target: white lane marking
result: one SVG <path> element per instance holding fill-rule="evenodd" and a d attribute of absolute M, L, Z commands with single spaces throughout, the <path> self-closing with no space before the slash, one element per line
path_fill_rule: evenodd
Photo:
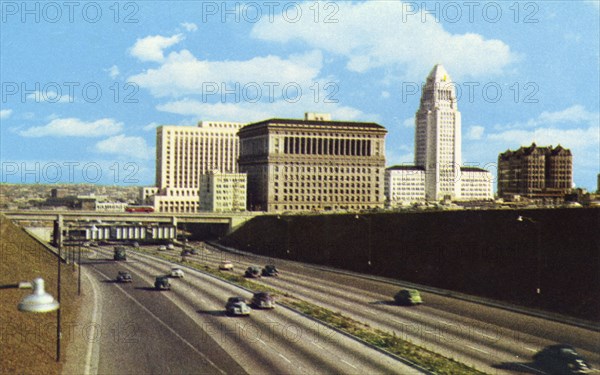
<path fill-rule="evenodd" d="M 210 364 L 222 374 L 226 374 L 226 372 L 219 367 L 213 362 L 203 353 L 199 351 L 196 347 L 179 334 L 172 328 L 166 323 L 142 304 L 130 295 L 119 285 L 117 285 L 118 289 L 122 291 L 125 296 L 126 296 L 166 328 L 173 334 L 193 350 L 197 353 L 206 361 Z M 113 280 L 97 269 L 93 269 L 99 273 L 103 276 L 108 280 Z"/>
<path fill-rule="evenodd" d="M 348 362 L 343 359 L 340 359 L 340 361 L 354 368 L 355 369 L 357 369 L 357 367 L 352 364 Z"/>
<path fill-rule="evenodd" d="M 292 362 L 282 354 L 280 353 L 278 353 L 278 355 L 289 363 L 291 364 Z"/>
<path fill-rule="evenodd" d="M 490 353 L 486 351 L 480 349 L 469 345 L 464 345 L 467 347 L 472 349 L 489 355 Z"/>
<path fill-rule="evenodd" d="M 92 280 L 87 272 L 85 274 L 87 278 L 91 285 L 93 300 L 92 320 L 91 320 L 94 324 L 92 328 L 95 330 L 96 328 L 101 326 L 101 313 L 98 307 L 98 294 L 97 287 L 94 280 Z M 94 344 L 96 340 L 89 340 L 86 354 L 85 361 L 84 374 L 88 375 L 92 374 L 91 369 L 91 360 Z M 98 365 L 96 362 L 95 368 L 94 374 L 97 374 Z M 95 359 L 99 361 L 99 356 Z M 94 332 L 94 336 L 90 337 L 95 337 L 96 332 Z"/>
<path fill-rule="evenodd" d="M 545 374 L 547 373 L 534 368 L 521 363 L 517 364 L 519 365 L 526 368 L 534 371 L 541 374 Z"/>
<path fill-rule="evenodd" d="M 323 350 L 327 350 L 325 348 L 318 344 L 312 341 L 310 341 L 313 345 L 318 347 L 319 348 Z"/>
<path fill-rule="evenodd" d="M 399 324 L 405 324 L 405 323 L 393 318 L 391 320 Z"/>
<path fill-rule="evenodd" d="M 265 343 L 267 342 L 265 342 L 261 339 L 260 338 L 257 340 L 266 346 L 269 346 Z"/>
<path fill-rule="evenodd" d="M 531 348 L 527 347 L 523 347 L 526 349 L 532 352 L 537 352 L 538 350 Z"/>

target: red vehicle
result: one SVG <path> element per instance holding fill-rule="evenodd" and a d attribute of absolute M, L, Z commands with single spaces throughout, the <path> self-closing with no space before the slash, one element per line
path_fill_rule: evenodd
<path fill-rule="evenodd" d="M 154 208 L 151 206 L 130 206 L 126 207 L 126 212 L 143 212 L 147 213 L 154 212 Z"/>

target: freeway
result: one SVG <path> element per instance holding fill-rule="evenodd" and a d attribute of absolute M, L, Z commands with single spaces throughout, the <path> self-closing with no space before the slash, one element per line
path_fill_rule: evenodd
<path fill-rule="evenodd" d="M 275 262 L 282 274 L 277 278 L 262 278 L 259 282 L 335 311 L 340 311 L 346 315 L 377 328 L 394 332 L 401 337 L 439 353 L 473 366 L 488 373 L 520 373 L 543 374 L 542 370 L 533 363 L 531 356 L 546 346 L 556 343 L 570 343 L 597 369 L 600 364 L 600 333 L 544 319 L 430 293 L 422 293 L 426 304 L 416 307 L 402 307 L 394 305 L 392 296 L 400 289 L 398 285 L 379 280 L 368 279 L 349 273 L 331 272 L 315 266 L 254 255 L 224 252 L 212 246 L 193 258 L 215 268 L 224 258 L 233 261 L 237 272 L 241 274 L 248 265 L 262 265 Z"/>
<path fill-rule="evenodd" d="M 283 307 L 271 311 L 253 310 L 249 318 L 231 318 L 224 315 L 224 303 L 229 296 L 240 295 L 248 298 L 252 295 L 243 289 L 203 273 L 186 268 L 184 279 L 172 279 L 172 290 L 159 292 L 153 289 L 154 276 L 168 274 L 173 264 L 142 254 L 129 252 L 128 260 L 123 262 L 112 261 L 112 250 L 100 247 L 93 258 L 88 260 L 86 266 L 101 288 L 103 326 L 120 328 L 122 340 L 100 341 L 98 373 L 152 373 L 205 374 L 209 373 L 292 374 L 366 374 L 388 373 L 409 374 L 419 372 L 392 358 Z M 117 284 L 113 280 L 119 270 L 128 270 L 134 278 L 132 284 Z"/>

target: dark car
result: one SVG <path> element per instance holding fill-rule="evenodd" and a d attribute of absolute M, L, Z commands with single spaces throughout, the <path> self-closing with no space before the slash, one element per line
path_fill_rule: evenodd
<path fill-rule="evenodd" d="M 423 302 L 421 297 L 419 291 L 412 289 L 401 289 L 394 297 L 394 299 L 397 304 L 404 305 L 415 305 L 422 304 Z"/>
<path fill-rule="evenodd" d="M 250 302 L 251 306 L 255 308 L 273 309 L 275 307 L 275 303 L 273 298 L 269 293 L 265 292 L 258 292 L 253 294 L 253 296 Z"/>
<path fill-rule="evenodd" d="M 261 276 L 261 271 L 259 267 L 257 266 L 250 266 L 246 269 L 245 273 L 245 277 L 254 278 L 260 278 Z"/>
<path fill-rule="evenodd" d="M 237 315 L 248 316 L 250 313 L 250 309 L 247 304 L 245 299 L 242 297 L 230 297 L 227 302 L 225 308 L 227 315 Z"/>
<path fill-rule="evenodd" d="M 262 276 L 278 276 L 279 274 L 277 268 L 273 265 L 266 265 L 262 270 Z"/>
<path fill-rule="evenodd" d="M 120 283 L 128 283 L 132 282 L 132 277 L 130 273 L 126 271 L 119 271 L 117 276 L 116 281 Z"/>
<path fill-rule="evenodd" d="M 155 284 L 154 282 L 155 289 L 160 290 L 170 290 L 171 285 L 168 276 L 157 276 L 155 279 Z"/>
<path fill-rule="evenodd" d="M 587 374 L 592 372 L 591 366 L 589 364 L 572 346 L 563 344 L 550 345 L 534 355 L 533 357 L 535 364 L 550 374 Z"/>
<path fill-rule="evenodd" d="M 113 259 L 116 261 L 125 261 L 127 258 L 126 252 L 127 254 L 127 252 L 125 247 L 121 246 L 115 246 L 114 251 Z"/>

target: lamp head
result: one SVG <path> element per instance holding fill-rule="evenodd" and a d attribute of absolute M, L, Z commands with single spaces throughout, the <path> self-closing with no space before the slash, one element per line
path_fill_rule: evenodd
<path fill-rule="evenodd" d="M 18 310 L 25 312 L 43 313 L 57 310 L 59 307 L 59 303 L 49 294 L 44 291 L 44 280 L 41 278 L 37 278 L 32 281 L 33 293 L 23 298 L 23 299 L 18 305 Z"/>

